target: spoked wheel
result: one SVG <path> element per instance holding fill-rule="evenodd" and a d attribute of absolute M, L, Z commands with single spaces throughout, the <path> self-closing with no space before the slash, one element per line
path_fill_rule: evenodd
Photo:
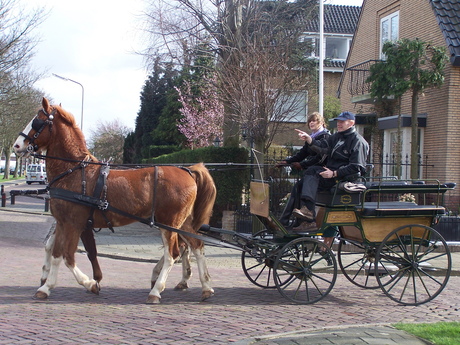
<path fill-rule="evenodd" d="M 276 258 L 276 254 L 273 254 L 269 246 L 255 246 L 254 250 L 250 252 L 242 252 L 241 262 L 244 273 L 251 283 L 263 288 L 275 288 L 276 286 L 273 273 L 274 262 Z M 267 230 L 263 230 L 256 233 L 253 238 L 257 239 L 272 240 L 274 235 Z"/>
<path fill-rule="evenodd" d="M 317 302 L 329 294 L 335 283 L 337 276 L 337 263 L 333 253 L 327 245 L 317 240 L 307 237 L 301 237 L 286 244 L 280 251 L 277 256 L 274 266 L 274 273 L 276 286 L 281 295 L 294 302 L 300 304 L 309 304 Z"/>
<path fill-rule="evenodd" d="M 434 299 L 445 287 L 450 276 L 452 265 L 450 251 L 443 237 L 435 230 L 427 226 L 414 224 L 397 228 L 387 235 L 377 250 L 376 257 L 377 266 L 375 272 L 379 285 L 385 294 L 394 301 L 404 305 L 419 305 Z"/>
<path fill-rule="evenodd" d="M 341 270 L 345 277 L 352 283 L 362 288 L 373 289 L 380 288 L 375 276 L 375 261 L 376 247 L 366 246 L 359 243 L 340 240 L 338 247 L 338 263 Z"/>

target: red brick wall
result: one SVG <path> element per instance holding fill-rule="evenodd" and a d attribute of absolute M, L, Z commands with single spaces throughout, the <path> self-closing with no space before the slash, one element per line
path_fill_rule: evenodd
<path fill-rule="evenodd" d="M 423 146 L 423 154 L 428 156 L 428 164 L 433 164 L 434 168 L 429 168 L 429 175 L 424 177 L 438 179 L 444 181 L 460 183 L 460 69 L 453 67 L 448 63 L 445 73 L 446 77 L 445 84 L 440 88 L 426 90 L 419 100 L 419 113 L 427 113 L 427 124 Z M 393 12 L 399 10 L 399 37 L 413 39 L 417 38 L 437 46 L 447 46 L 437 23 L 434 13 L 428 0 L 365 0 L 357 30 L 355 34 L 347 66 L 352 66 L 371 59 L 379 59 L 380 25 L 380 19 Z M 340 89 L 342 109 L 349 109 L 357 112 L 370 113 L 374 112 L 372 105 L 353 104 L 347 89 L 350 73 L 346 72 Z M 460 203 L 460 187 L 454 192 L 447 197 L 450 209 L 457 211 Z M 402 114 L 411 114 L 411 99 L 408 92 L 403 98 L 402 105 Z"/>

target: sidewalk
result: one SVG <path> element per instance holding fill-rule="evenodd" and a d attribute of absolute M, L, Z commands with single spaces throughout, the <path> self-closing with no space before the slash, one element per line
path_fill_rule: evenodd
<path fill-rule="evenodd" d="M 273 334 L 240 340 L 234 343 L 240 345 L 259 344 L 272 345 L 325 344 L 390 344 L 425 345 L 430 343 L 420 339 L 405 332 L 396 330 L 389 323 L 375 324 L 370 323 L 359 326 L 337 326 L 301 331 Z M 108 229 L 103 229 L 95 235 L 99 256 L 124 260 L 146 262 L 157 262 L 162 255 L 162 245 L 159 230 L 140 223 L 134 223 L 125 227 L 115 228 L 114 234 Z M 206 246 L 206 254 L 209 267 L 218 267 L 222 270 L 229 269 L 241 268 L 241 253 L 234 249 Z M 8 205 L 4 208 L 0 208 L 0 215 L 13 212 L 19 215 L 40 215 L 47 218 L 52 216 L 48 212 L 44 212 L 44 200 L 22 197 L 16 199 L 16 205 Z M 452 253 L 453 269 L 452 275 L 458 276 L 460 272 L 460 252 L 457 250 Z M 79 251 L 84 251 L 84 247 L 80 244 Z M 51 224 L 51 220 L 47 219 L 47 223 Z"/>

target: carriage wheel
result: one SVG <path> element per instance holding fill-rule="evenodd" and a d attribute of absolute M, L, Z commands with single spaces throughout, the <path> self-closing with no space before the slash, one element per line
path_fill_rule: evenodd
<path fill-rule="evenodd" d="M 276 286 L 273 274 L 273 266 L 275 258 L 270 248 L 265 248 L 257 246 L 253 252 L 242 252 L 241 263 L 242 261 L 242 268 L 247 278 L 254 284 L 263 288 L 275 288 Z M 269 240 L 273 239 L 273 234 L 267 230 L 263 230 L 256 233 L 252 238 L 259 239 L 264 239 Z"/>
<path fill-rule="evenodd" d="M 450 251 L 444 238 L 435 230 L 429 227 L 422 225 L 413 224 L 400 227 L 388 234 L 378 248 L 376 255 L 376 276 L 380 287 L 389 298 L 403 305 L 419 305 L 434 299 L 445 287 L 450 276 L 452 265 Z"/>
<path fill-rule="evenodd" d="M 309 304 L 317 302 L 326 296 L 331 290 L 335 283 L 337 275 L 337 263 L 333 253 L 329 247 L 322 242 L 308 237 L 300 237 L 286 244 L 280 251 L 277 256 L 274 266 L 274 273 L 276 286 L 281 295 L 294 302 L 300 304 Z"/>
<path fill-rule="evenodd" d="M 376 247 L 366 246 L 360 243 L 340 240 L 338 247 L 338 263 L 341 270 L 345 277 L 352 283 L 362 288 L 371 289 L 375 289 L 380 287 L 376 279 L 374 267 L 375 263 Z"/>

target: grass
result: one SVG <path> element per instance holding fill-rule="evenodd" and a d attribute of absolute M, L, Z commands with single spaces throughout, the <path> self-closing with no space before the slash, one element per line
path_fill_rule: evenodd
<path fill-rule="evenodd" d="M 11 176 L 13 175 L 11 175 L 10 174 L 8 179 L 4 179 L 4 177 L 3 173 L 1 174 L 0 175 L 0 182 L 12 181 L 14 180 L 23 179 L 26 177 L 24 176 L 19 176 L 15 178 Z"/>
<path fill-rule="evenodd" d="M 409 324 L 399 323 L 394 325 L 395 328 L 402 330 L 438 345 L 460 345 L 460 322 L 437 322 L 439 323 L 423 324 Z"/>

